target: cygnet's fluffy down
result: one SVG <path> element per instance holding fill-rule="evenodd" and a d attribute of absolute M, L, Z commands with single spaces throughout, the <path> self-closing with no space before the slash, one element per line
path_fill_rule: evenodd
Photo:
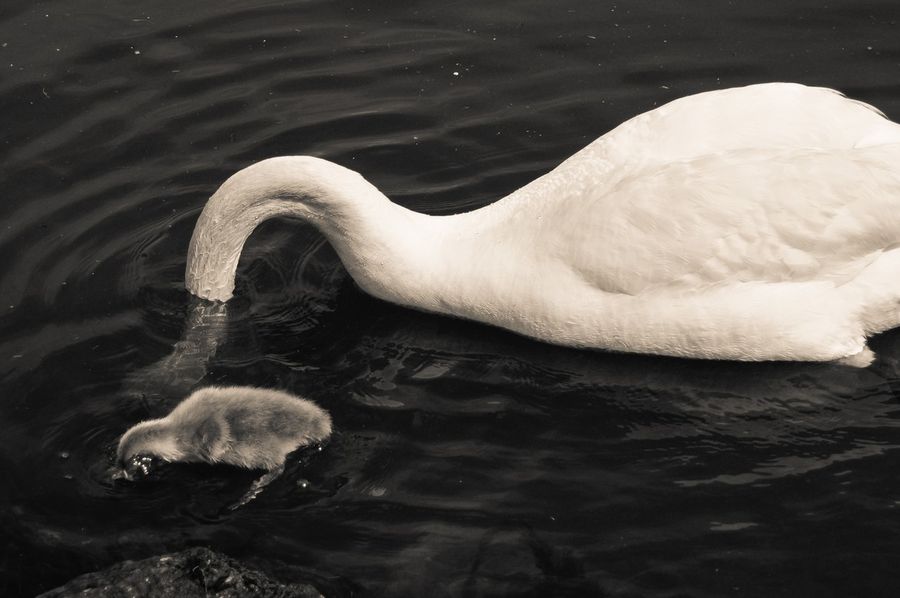
<path fill-rule="evenodd" d="M 154 458 L 170 462 L 221 463 L 252 469 L 280 471 L 288 454 L 301 447 L 328 439 L 332 430 L 331 418 L 328 413 L 312 402 L 281 391 L 249 387 L 207 387 L 194 392 L 173 409 L 167 417 L 141 422 L 129 429 L 118 442 L 117 463 L 127 480 L 146 472 Z"/>

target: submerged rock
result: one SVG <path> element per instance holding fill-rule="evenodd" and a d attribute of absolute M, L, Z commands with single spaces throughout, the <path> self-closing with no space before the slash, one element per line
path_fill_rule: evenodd
<path fill-rule="evenodd" d="M 246 568 L 237 561 L 205 548 L 193 548 L 181 552 L 157 556 L 137 561 L 124 561 L 101 571 L 81 575 L 62 586 L 42 594 L 39 598 L 62 597 L 132 598 L 143 596 L 152 596 L 162 598 L 190 598 L 199 597 L 240 598 L 252 596 L 259 598 L 322 598 L 322 594 L 310 584 L 283 584 L 258 571 Z"/>

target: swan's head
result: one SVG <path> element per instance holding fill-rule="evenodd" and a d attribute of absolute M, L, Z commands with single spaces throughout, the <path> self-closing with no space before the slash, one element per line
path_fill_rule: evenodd
<path fill-rule="evenodd" d="M 246 239 L 262 221 L 277 216 L 300 218 L 313 223 L 327 235 L 341 235 L 353 226 L 348 221 L 353 219 L 358 206 L 366 204 L 365 197 L 386 199 L 378 190 L 357 173 L 326 160 L 307 156 L 285 156 L 264 160 L 241 170 L 227 179 L 210 198 L 196 223 L 188 251 L 185 280 L 186 289 L 201 298 L 217 301 L 227 301 L 233 294 L 235 270 Z"/>
<path fill-rule="evenodd" d="M 175 461 L 183 457 L 183 452 L 178 448 L 175 436 L 167 424 L 165 420 L 152 420 L 137 424 L 128 430 L 121 438 L 118 444 L 116 458 L 116 472 L 113 477 L 131 480 L 144 478 L 153 473 L 161 463 Z"/>

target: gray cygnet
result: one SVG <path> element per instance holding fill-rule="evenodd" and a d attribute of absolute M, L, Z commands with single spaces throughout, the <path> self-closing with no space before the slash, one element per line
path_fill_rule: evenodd
<path fill-rule="evenodd" d="M 269 472 L 254 484 L 254 488 L 240 505 L 251 499 L 267 484 L 283 471 L 286 456 L 298 448 L 323 441 L 331 435 L 332 425 L 329 414 L 312 402 L 281 391 L 249 387 L 208 387 L 197 390 L 176 406 L 166 417 L 138 423 L 125 432 L 118 444 L 116 463 L 120 471 L 117 476 L 130 480 L 149 474 L 153 461 L 226 464 L 252 469 L 263 469 Z"/>

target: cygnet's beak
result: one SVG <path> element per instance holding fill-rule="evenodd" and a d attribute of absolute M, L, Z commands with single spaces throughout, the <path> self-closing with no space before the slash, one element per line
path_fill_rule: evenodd
<path fill-rule="evenodd" d="M 114 480 L 121 479 L 132 481 L 145 478 L 154 472 L 160 460 L 150 455 L 135 455 L 115 468 L 113 475 Z"/>
<path fill-rule="evenodd" d="M 112 479 L 115 480 L 123 479 L 129 481 L 133 481 L 133 477 L 128 471 L 123 468 L 122 469 L 116 468 L 112 474 Z"/>

